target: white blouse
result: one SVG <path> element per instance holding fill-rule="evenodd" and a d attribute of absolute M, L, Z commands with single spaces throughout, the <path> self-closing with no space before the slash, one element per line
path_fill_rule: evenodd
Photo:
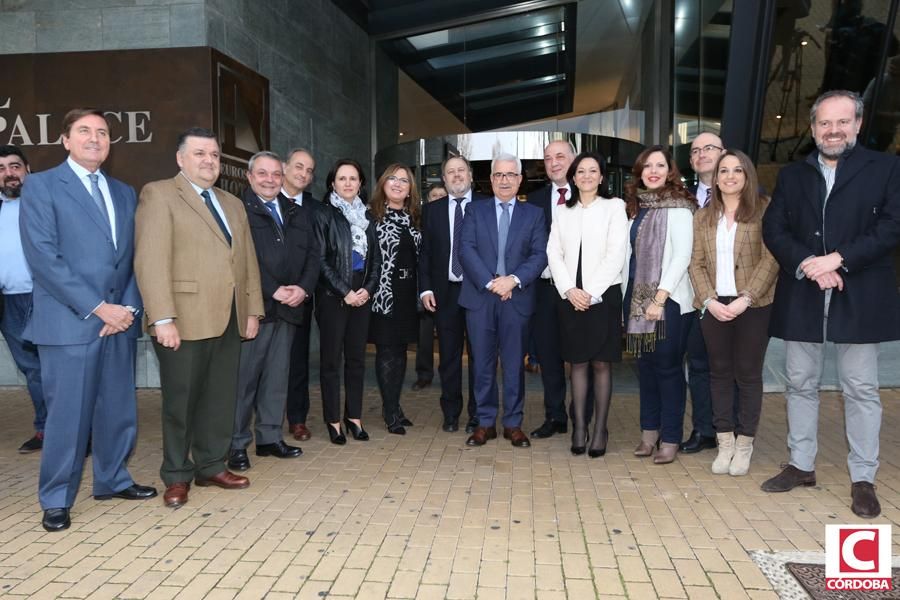
<path fill-rule="evenodd" d="M 716 294 L 721 297 L 733 297 L 738 295 L 736 288 L 735 277 L 734 249 L 736 232 L 738 228 L 737 222 L 733 223 L 730 231 L 727 226 L 727 218 L 723 214 L 718 221 L 716 233 Z"/>

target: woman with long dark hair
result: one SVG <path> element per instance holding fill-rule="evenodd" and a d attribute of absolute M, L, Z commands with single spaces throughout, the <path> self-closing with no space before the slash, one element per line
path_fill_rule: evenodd
<path fill-rule="evenodd" d="M 400 406 L 400 397 L 406 372 L 408 344 L 417 340 L 418 334 L 417 293 L 417 257 L 421 246 L 420 217 L 420 200 L 413 174 L 407 166 L 393 163 L 387 167 L 375 185 L 370 210 L 376 222 L 375 228 L 382 260 L 382 266 L 378 290 L 373 298 L 369 338 L 376 346 L 375 369 L 383 404 L 383 416 L 389 433 L 402 435 L 406 433 L 405 427 L 412 426 Z"/>
<path fill-rule="evenodd" d="M 696 209 L 696 200 L 683 185 L 680 174 L 668 149 L 657 145 L 645 149 L 638 157 L 633 169 L 634 178 L 625 185 L 626 209 L 631 220 L 630 233 L 631 250 L 628 284 L 624 306 L 628 349 L 638 355 L 640 402 L 641 441 L 634 452 L 634 456 L 651 456 L 658 445 L 654 463 L 664 464 L 673 462 L 681 441 L 686 395 L 683 361 L 690 321 L 693 316 L 693 292 L 687 271 L 691 258 L 693 231 L 693 213 Z"/>
<path fill-rule="evenodd" d="M 332 443 L 345 445 L 346 439 L 341 426 L 340 393 L 340 370 L 342 356 L 345 393 L 345 402 L 343 423 L 356 440 L 366 441 L 370 438 L 361 423 L 365 355 L 371 308 L 370 300 L 377 290 L 381 267 L 381 258 L 373 220 L 361 199 L 365 178 L 361 165 L 352 159 L 339 159 L 326 177 L 326 193 L 321 210 L 316 211 L 316 229 L 321 251 L 321 269 L 315 309 L 320 331 L 320 379 L 323 403 L 323 413 Z"/>

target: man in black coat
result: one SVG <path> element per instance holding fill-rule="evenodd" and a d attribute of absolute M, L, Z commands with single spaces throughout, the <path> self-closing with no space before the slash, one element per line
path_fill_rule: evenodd
<path fill-rule="evenodd" d="M 249 429 L 251 419 L 255 411 L 255 439 L 257 456 L 274 456 L 280 458 L 292 458 L 301 455 L 300 448 L 289 446 L 282 439 L 282 424 L 287 394 L 291 347 L 296 327 L 303 323 L 305 303 L 319 276 L 319 251 L 308 210 L 280 194 L 283 178 L 282 161 L 272 152 L 259 152 L 250 159 L 248 167 L 249 189 L 245 190 L 242 199 L 246 210 L 258 261 L 265 316 L 260 322 L 257 338 L 242 343 L 239 368 L 234 430 L 228 464 L 229 468 L 240 471 L 251 468 L 246 449 L 252 439 Z"/>
<path fill-rule="evenodd" d="M 465 311 L 458 303 L 463 277 L 462 267 L 458 253 L 463 218 L 470 202 L 483 200 L 488 197 L 472 192 L 472 173 L 468 160 L 461 156 L 447 158 L 442 166 L 443 179 L 449 195 L 424 205 L 422 209 L 422 245 L 418 262 L 418 279 L 421 299 L 425 309 L 434 314 L 439 346 L 439 372 L 441 379 L 441 407 L 443 414 L 442 430 L 446 432 L 457 432 L 462 408 L 462 355 L 467 340 Z M 470 361 L 469 366 L 469 394 L 467 406 L 468 418 L 465 432 L 472 433 L 478 425 L 474 393 L 474 381 Z"/>
<path fill-rule="evenodd" d="M 873 485 L 879 462 L 879 438 L 882 410 L 878 387 L 878 343 L 900 339 L 900 301 L 892 256 L 900 240 L 900 159 L 855 145 L 863 116 L 863 100 L 854 92 L 834 90 L 820 96 L 811 109 L 812 132 L 817 149 L 804 160 L 787 166 L 780 171 L 772 201 L 763 220 L 764 241 L 781 266 L 770 325 L 770 334 L 786 340 L 786 353 L 789 465 L 761 486 L 765 492 L 785 492 L 799 485 L 816 485 L 814 466 L 817 448 L 818 390 L 825 340 L 833 342 L 837 349 L 837 367 L 845 405 L 846 434 L 849 445 L 848 465 L 851 481 L 851 508 L 858 517 L 873 518 L 881 513 Z"/>

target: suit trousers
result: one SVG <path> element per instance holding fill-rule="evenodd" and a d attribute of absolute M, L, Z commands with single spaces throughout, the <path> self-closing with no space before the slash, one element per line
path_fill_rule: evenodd
<path fill-rule="evenodd" d="M 23 294 L 5 294 L 3 298 L 5 308 L 0 319 L 0 329 L 16 365 L 26 378 L 26 383 L 35 413 L 33 425 L 35 431 L 40 432 L 44 431 L 47 414 L 47 410 L 42 387 L 40 360 L 37 347 L 30 342 L 23 339 L 22 334 L 32 309 L 32 293 Z"/>
<path fill-rule="evenodd" d="M 690 322 L 687 343 L 688 383 L 691 398 L 693 430 L 706 437 L 713 437 L 715 433 L 713 425 L 713 412 L 709 356 L 697 311 Z"/>
<path fill-rule="evenodd" d="M 545 421 L 567 424 L 566 405 L 566 378 L 564 362 L 561 357 L 558 315 L 559 293 L 550 279 L 539 279 L 535 282 L 536 290 L 535 314 L 531 318 L 533 337 L 540 366 L 544 394 L 543 399 L 545 414 Z"/>
<path fill-rule="evenodd" d="M 682 315 L 678 304 L 669 298 L 665 305 L 665 338 L 657 340 L 654 352 L 644 352 L 638 357 L 640 409 L 640 422 L 642 431 L 660 430 L 660 440 L 667 443 L 680 443 L 682 439 L 686 392 L 683 363 L 690 322 L 696 315 L 692 312 Z"/>
<path fill-rule="evenodd" d="M 232 305 L 232 313 L 225 331 L 221 336 L 202 340 L 183 340 L 177 351 L 162 346 L 153 338 L 154 349 L 159 360 L 162 403 L 163 460 L 160 475 L 166 486 L 181 482 L 188 482 L 193 478 L 204 479 L 223 472 L 233 432 L 240 349 L 241 344 L 235 309 Z"/>
<path fill-rule="evenodd" d="M 120 333 L 96 339 L 88 344 L 38 347 L 42 371 L 43 389 L 48 411 L 39 477 L 39 498 L 42 509 L 67 508 L 73 506 L 80 483 L 88 440 L 93 437 L 93 495 L 113 494 L 134 484 L 125 464 L 136 442 L 137 418 L 134 375 L 136 340 Z"/>
<path fill-rule="evenodd" d="M 274 443 L 282 440 L 282 430 L 287 394 L 292 342 L 296 326 L 279 319 L 261 324 L 256 338 L 241 342 L 234 426 L 230 449 L 245 449 L 254 438 L 250 433 L 250 424 L 255 412 L 255 441 L 257 445 Z"/>
<path fill-rule="evenodd" d="M 458 422 L 463 409 L 462 383 L 462 360 L 464 348 L 468 357 L 468 393 L 467 412 L 470 419 L 476 418 L 477 412 L 474 389 L 474 371 L 472 367 L 472 354 L 466 329 L 466 312 L 458 303 L 462 283 L 449 282 L 447 290 L 447 297 L 442 300 L 434 315 L 434 320 L 438 336 L 439 358 L 438 370 L 441 378 L 441 391 L 440 404 L 445 422 Z"/>
<path fill-rule="evenodd" d="M 307 419 L 310 406 L 309 377 L 310 338 L 313 320 L 312 316 L 313 312 L 314 298 L 309 296 L 303 303 L 303 322 L 296 327 L 290 354 L 290 371 L 286 410 L 287 419 L 289 424 L 305 424 Z"/>
<path fill-rule="evenodd" d="M 434 316 L 429 311 L 419 312 L 419 330 L 417 346 L 415 367 L 417 375 L 417 380 L 430 382 L 434 376 L 434 341 L 435 327 Z"/>
<path fill-rule="evenodd" d="M 495 426 L 499 408 L 497 373 L 497 364 L 499 356 L 502 376 L 503 400 L 503 416 L 502 421 L 504 428 L 521 427 L 524 413 L 524 358 L 527 341 L 529 318 L 520 314 L 511 301 L 502 302 L 497 294 L 491 294 L 480 308 L 467 311 L 466 315 L 473 353 L 473 367 L 475 379 L 475 394 L 479 425 L 485 427 Z"/>
<path fill-rule="evenodd" d="M 323 407 L 323 416 L 326 423 L 336 423 L 341 420 L 340 399 L 340 366 L 343 358 L 343 368 L 345 395 L 344 418 L 361 419 L 365 368 L 365 357 L 371 309 L 371 301 L 360 307 L 352 307 L 343 303 L 343 299 L 328 293 L 317 293 L 316 315 L 320 330 L 320 379 Z M 360 289 L 362 282 L 362 273 L 354 274 L 354 289 Z"/>
<path fill-rule="evenodd" d="M 717 433 L 733 432 L 755 438 L 761 413 L 763 389 L 763 373 L 764 361 L 769 339 L 768 327 L 772 306 L 747 309 L 732 321 L 718 321 L 708 310 L 700 321 L 704 338 L 709 352 L 710 378 L 713 406 L 714 426 Z M 721 303 L 728 304 L 733 298 L 720 298 Z M 740 417 L 736 423 L 734 418 L 736 411 Z M 739 391 L 735 398 L 735 385 Z"/>

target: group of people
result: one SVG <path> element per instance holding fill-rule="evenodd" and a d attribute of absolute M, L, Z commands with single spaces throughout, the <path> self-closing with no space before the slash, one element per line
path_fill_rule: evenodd
<path fill-rule="evenodd" d="M 449 157 L 442 166 L 445 194 L 422 203 L 411 168 L 401 164 L 388 165 L 367 195 L 364 168 L 354 160 L 339 159 L 325 177 L 326 197 L 319 202 L 307 193 L 316 165 L 309 151 L 259 152 L 248 161 L 248 187 L 240 199 L 217 187 L 221 155 L 214 131 L 191 128 L 178 138 L 176 177 L 147 184 L 140 194 L 100 170 L 110 150 L 108 126 L 101 110 L 76 108 L 65 116 L 63 142 L 69 156 L 56 168 L 32 174 L 20 148 L 0 147 L 2 330 L 34 400 L 36 433 L 19 451 L 43 450 L 38 488 L 45 530 L 67 529 L 85 457 L 93 443 L 94 498 L 147 499 L 158 491 L 135 483 L 125 466 L 136 439 L 134 358 L 142 321 L 159 359 L 162 405 L 164 503 L 173 508 L 187 503 L 191 485 L 246 489 L 250 442 L 260 457 L 295 458 L 303 451 L 283 440 L 284 417 L 295 440 L 309 440 L 309 335 L 313 314 L 319 326 L 322 412 L 331 443 L 370 439 L 361 421 L 366 344 L 375 344 L 375 372 L 386 430 L 401 435 L 412 425 L 401 405 L 409 344 L 437 332 L 443 431 L 456 432 L 464 418 L 468 446 L 482 446 L 501 434 L 515 447 L 531 446 L 524 424 L 524 357 L 533 334 L 543 379 L 545 420 L 531 435 L 542 439 L 572 429 L 571 454 L 601 457 L 607 451 L 613 365 L 626 349 L 638 356 L 641 437 L 633 455 L 671 464 L 678 453 L 717 448 L 712 473 L 739 476 L 748 473 L 762 406 L 762 370 L 769 334 L 787 340 L 789 464 L 761 487 L 773 493 L 813 484 L 822 342 L 835 341 L 845 402 L 853 512 L 865 518 L 881 513 L 874 489 L 881 411 L 877 379 L 878 342 L 900 338 L 900 305 L 891 257 L 900 237 L 900 187 L 897 159 L 856 145 L 863 105 L 856 93 L 826 92 L 811 108 L 811 130 L 818 149 L 805 161 L 782 169 L 771 200 L 761 192 L 752 160 L 711 133 L 699 134 L 691 145 L 691 163 L 700 180 L 695 188 L 686 187 L 668 149 L 651 145 L 638 156 L 622 199 L 610 196 L 605 157 L 559 140 L 546 145 L 544 161 L 549 183 L 518 202 L 523 167 L 518 157 L 500 152 L 491 162 L 490 197 L 472 191 L 472 169 L 464 156 Z M 688 384 L 691 388 L 693 432 L 682 441 Z M 469 360 L 465 413 L 462 359 Z M 434 319 L 422 327 L 420 311 Z M 571 400 L 567 410 L 566 362 Z"/>

